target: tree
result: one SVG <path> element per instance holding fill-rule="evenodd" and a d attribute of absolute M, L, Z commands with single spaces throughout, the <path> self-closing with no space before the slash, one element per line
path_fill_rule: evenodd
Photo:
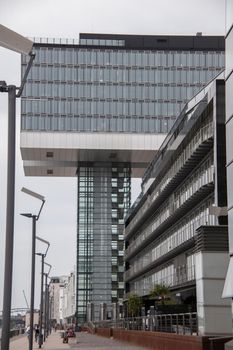
<path fill-rule="evenodd" d="M 128 300 L 128 311 L 131 316 L 135 316 L 139 314 L 140 309 L 142 305 L 142 301 L 140 297 L 135 293 L 133 293 L 129 295 Z"/>
<path fill-rule="evenodd" d="M 169 287 L 163 284 L 155 284 L 155 285 L 152 289 L 150 293 L 150 297 L 153 299 L 158 300 L 156 301 L 161 302 L 162 305 L 165 305 L 166 301 L 166 300 L 170 299 L 170 291 Z"/>

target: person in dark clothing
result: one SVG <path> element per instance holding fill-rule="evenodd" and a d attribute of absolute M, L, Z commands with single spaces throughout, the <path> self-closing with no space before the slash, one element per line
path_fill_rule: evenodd
<path fill-rule="evenodd" d="M 40 327 L 36 326 L 35 331 L 35 342 L 37 342 L 39 337 L 39 328 Z"/>

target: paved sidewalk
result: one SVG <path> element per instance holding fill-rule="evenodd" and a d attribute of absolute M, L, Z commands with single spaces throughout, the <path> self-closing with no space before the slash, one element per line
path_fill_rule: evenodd
<path fill-rule="evenodd" d="M 42 346 L 42 349 L 47 350 L 65 350 L 70 349 L 70 348 L 69 344 L 63 344 L 62 340 L 60 336 L 60 332 L 55 332 L 48 336 L 48 337 Z M 11 340 L 10 345 L 10 350 L 27 350 L 29 347 L 29 343 L 28 339 L 26 335 L 16 337 Z M 33 350 L 35 350 L 39 349 L 38 343 L 34 342 L 33 345 Z M 70 346 L 73 342 L 75 344 L 76 340 L 74 339 L 70 340 Z"/>
<path fill-rule="evenodd" d="M 42 349 L 47 350 L 65 350 L 69 349 L 76 350 L 93 350 L 97 349 L 102 350 L 145 350 L 145 348 L 140 347 L 128 344 L 124 342 L 120 342 L 116 340 L 90 334 L 84 332 L 78 333 L 76 338 L 69 338 L 69 344 L 63 344 L 60 335 L 59 331 L 52 333 L 47 339 L 45 343 L 43 344 Z M 17 337 L 10 342 L 10 350 L 28 350 L 28 340 L 26 336 Z M 38 344 L 34 343 L 33 350 L 39 349 Z"/>
<path fill-rule="evenodd" d="M 111 339 L 96 335 L 94 335 L 82 332 L 83 333 L 78 333 L 77 340 L 77 344 L 75 345 L 72 344 L 71 347 L 72 350 L 92 350 L 96 349 L 103 350 L 144 350 L 147 348 L 131 345 L 126 342 L 116 341 L 118 340 Z"/>

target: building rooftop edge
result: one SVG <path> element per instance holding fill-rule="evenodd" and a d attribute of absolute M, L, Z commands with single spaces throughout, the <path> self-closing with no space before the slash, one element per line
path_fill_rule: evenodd
<path fill-rule="evenodd" d="M 225 50 L 225 38 L 221 35 L 203 35 L 201 32 L 194 35 L 162 35 L 158 34 L 154 35 L 134 34 L 114 34 L 92 33 L 80 33 L 78 38 L 73 39 L 59 38 L 31 38 L 34 42 L 34 46 L 45 46 L 49 45 L 56 46 L 85 47 L 92 47 L 90 48 L 99 47 L 104 48 L 108 47 L 122 49 L 144 49 L 173 50 L 177 49 L 182 50 Z"/>

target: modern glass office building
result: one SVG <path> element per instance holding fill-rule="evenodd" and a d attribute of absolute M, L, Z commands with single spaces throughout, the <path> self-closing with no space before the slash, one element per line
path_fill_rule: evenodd
<path fill-rule="evenodd" d="M 197 311 L 198 321 L 198 334 L 224 334 L 231 333 L 231 304 L 229 300 L 221 299 L 225 275 L 228 263 L 228 246 L 227 213 L 219 210 L 227 205 L 226 187 L 225 150 L 225 84 L 223 74 L 221 79 L 216 79 L 190 101 L 179 117 L 144 175 L 142 186 L 143 190 L 140 196 L 131 209 L 126 220 L 125 231 L 126 248 L 125 253 L 126 270 L 125 277 L 127 297 L 129 293 L 136 293 L 142 297 L 147 308 L 155 302 L 149 299 L 151 291 L 156 284 L 167 285 L 171 291 L 174 300 L 183 307 L 188 306 Z M 212 316 L 217 314 L 218 322 Z"/>
<path fill-rule="evenodd" d="M 90 34 L 80 34 L 80 40 L 35 39 L 34 49 L 36 53 L 35 63 L 30 72 L 21 102 L 21 150 L 26 176 L 78 176 L 77 289 L 77 317 L 80 324 L 85 319 L 87 302 L 95 303 L 94 314 L 97 319 L 100 304 L 105 303 L 110 308 L 110 303 L 123 300 L 123 218 L 130 205 L 130 182 L 132 177 L 141 177 L 146 167 L 161 144 L 186 102 L 224 68 L 224 38 L 216 36 L 203 36 L 199 34 L 195 36 L 157 36 Z M 22 57 L 22 74 L 26 67 L 27 57 Z"/>
<path fill-rule="evenodd" d="M 94 35 L 80 35 L 80 45 L 67 41 L 57 43 L 52 40 L 44 41 L 35 44 L 36 57 L 34 67 L 30 74 L 22 102 L 22 130 L 100 132 L 167 133 L 186 102 L 193 96 L 224 67 L 224 38 L 203 36 L 187 37 Z M 21 69 L 26 69 L 26 62 L 27 58 L 25 55 Z"/>
<path fill-rule="evenodd" d="M 129 164 L 94 162 L 96 163 L 79 164 L 78 173 L 78 239 L 77 262 L 78 269 L 77 294 L 77 309 L 79 322 L 85 321 L 87 303 L 91 301 L 95 305 L 100 305 L 104 303 L 108 305 L 123 300 L 124 286 L 123 274 L 124 270 L 123 258 L 124 252 L 124 242 L 123 238 L 124 218 L 130 205 L 130 177 L 131 173 Z M 95 319 L 99 318 L 99 308 L 94 308 Z"/>

